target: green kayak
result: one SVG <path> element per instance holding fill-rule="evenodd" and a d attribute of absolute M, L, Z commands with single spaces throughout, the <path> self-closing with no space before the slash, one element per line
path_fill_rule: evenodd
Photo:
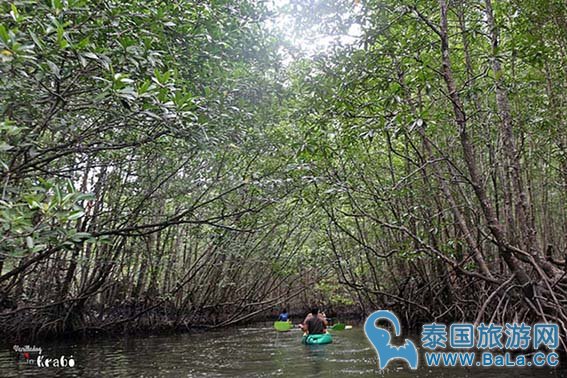
<path fill-rule="evenodd" d="M 332 338 L 331 334 L 327 333 L 323 334 L 319 334 L 305 335 L 302 338 L 302 343 L 306 344 L 307 345 L 312 345 L 327 344 L 332 343 Z"/>
<path fill-rule="evenodd" d="M 337 323 L 328 329 L 335 331 L 340 331 L 345 330 L 346 326 L 344 323 Z"/>
<path fill-rule="evenodd" d="M 279 332 L 283 332 L 290 331 L 293 327 L 292 323 L 288 321 L 277 321 L 275 322 L 274 323 L 274 328 Z"/>

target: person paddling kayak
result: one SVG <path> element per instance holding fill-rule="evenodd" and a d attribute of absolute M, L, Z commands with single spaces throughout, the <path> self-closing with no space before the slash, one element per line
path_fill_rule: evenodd
<path fill-rule="evenodd" d="M 324 313 L 319 313 L 319 309 L 317 307 L 313 307 L 310 314 L 308 314 L 303 322 L 300 326 L 306 334 L 322 334 L 326 333 L 327 321 Z"/>
<path fill-rule="evenodd" d="M 287 309 L 284 308 L 280 314 L 279 313 L 278 321 L 284 321 L 284 322 L 289 320 L 289 316 L 287 312 Z"/>

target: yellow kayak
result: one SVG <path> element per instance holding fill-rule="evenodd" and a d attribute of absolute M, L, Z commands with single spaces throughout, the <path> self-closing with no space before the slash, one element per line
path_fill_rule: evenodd
<path fill-rule="evenodd" d="M 276 331 L 281 332 L 285 332 L 290 331 L 293 327 L 292 323 L 289 321 L 278 321 L 274 322 L 274 327 Z"/>

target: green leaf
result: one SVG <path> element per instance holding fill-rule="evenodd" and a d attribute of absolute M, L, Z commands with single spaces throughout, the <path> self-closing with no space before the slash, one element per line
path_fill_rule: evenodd
<path fill-rule="evenodd" d="M 7 45 L 9 44 L 10 38 L 9 34 L 6 28 L 3 24 L 0 24 L 0 39 Z"/>
<path fill-rule="evenodd" d="M 52 0 L 52 7 L 58 11 L 62 10 L 63 9 L 63 5 L 62 0 Z"/>
<path fill-rule="evenodd" d="M 101 59 L 94 53 L 92 52 L 86 52 L 81 55 L 83 56 L 90 59 L 97 60 L 97 61 Z"/>
<path fill-rule="evenodd" d="M 91 234 L 86 232 L 78 232 L 72 235 L 72 240 L 75 242 L 80 242 L 85 239 L 87 239 L 91 237 Z"/>
<path fill-rule="evenodd" d="M 0 152 L 5 152 L 10 150 L 14 147 L 4 142 L 1 142 L 0 145 Z"/>
<path fill-rule="evenodd" d="M 60 70 L 58 66 L 54 63 L 51 61 L 47 61 L 47 65 L 48 65 L 50 69 L 53 74 L 54 75 L 58 78 L 60 78 Z"/>
<path fill-rule="evenodd" d="M 32 237 L 31 236 L 27 236 L 25 240 L 26 240 L 26 244 L 28 249 L 33 249 L 34 245 L 34 241 Z"/>
<path fill-rule="evenodd" d="M 19 12 L 18 11 L 15 5 L 15 4 L 12 3 L 11 6 L 11 10 L 10 14 L 14 20 L 14 21 L 19 22 L 20 20 Z"/>
<path fill-rule="evenodd" d="M 80 210 L 78 210 L 73 212 L 69 215 L 68 220 L 75 220 L 80 218 L 85 215 L 84 211 Z"/>

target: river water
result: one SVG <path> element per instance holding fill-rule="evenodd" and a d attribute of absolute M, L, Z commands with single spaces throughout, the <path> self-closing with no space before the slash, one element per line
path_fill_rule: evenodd
<path fill-rule="evenodd" d="M 206 377 L 383 377 L 387 378 L 426 377 L 457 378 L 463 377 L 567 377 L 567 371 L 548 368 L 435 368 L 421 367 L 416 371 L 411 370 L 404 364 L 391 362 L 386 371 L 380 372 L 376 355 L 360 327 L 335 333 L 333 344 L 316 346 L 305 346 L 300 343 L 301 333 L 298 329 L 285 333 L 277 333 L 267 323 L 258 326 L 164 336 L 131 337 L 118 339 L 101 338 L 93 341 L 46 343 L 35 343 L 36 347 L 41 347 L 45 356 L 58 358 L 62 355 L 75 361 L 75 367 L 55 368 L 26 364 L 25 358 L 18 360 L 12 346 L 3 346 L 0 350 L 0 377 Z"/>

